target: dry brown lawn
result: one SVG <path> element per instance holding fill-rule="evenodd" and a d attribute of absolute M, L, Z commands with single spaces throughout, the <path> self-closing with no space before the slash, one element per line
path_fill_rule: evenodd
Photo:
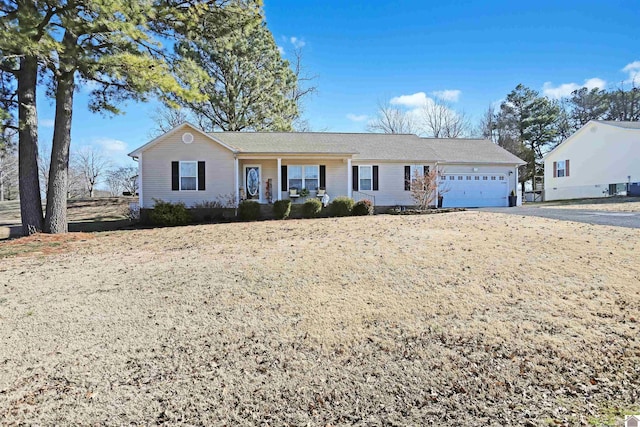
<path fill-rule="evenodd" d="M 615 212 L 640 212 L 640 198 L 636 197 L 625 197 L 619 198 L 590 199 L 578 201 L 554 202 L 550 202 L 539 206 L 542 208 L 567 209 L 574 209 L 595 210 Z"/>
<path fill-rule="evenodd" d="M 438 215 L 273 221 L 114 232 L 54 239 L 42 236 L 15 241 L 0 261 L 0 419 L 2 424 L 170 425 L 544 425 L 621 424 L 622 414 L 640 410 L 640 256 L 640 230 L 591 225 L 481 212 L 461 212 Z"/>

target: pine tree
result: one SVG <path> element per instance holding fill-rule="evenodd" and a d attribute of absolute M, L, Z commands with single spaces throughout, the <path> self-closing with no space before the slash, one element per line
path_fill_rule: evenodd
<path fill-rule="evenodd" d="M 1 70 L 14 78 L 17 86 L 20 157 L 20 189 L 23 229 L 27 233 L 41 230 L 43 222 L 38 179 L 36 94 L 38 73 L 44 75 L 49 94 L 55 98 L 56 111 L 48 185 L 45 230 L 54 233 L 67 231 L 66 208 L 68 168 L 74 92 L 77 86 L 91 81 L 96 87 L 91 94 L 90 109 L 95 112 L 120 113 L 119 103 L 128 99 L 143 101 L 153 94 L 163 99 L 198 99 L 200 91 L 197 82 L 202 80 L 201 71 L 189 61 L 176 61 L 161 44 L 160 40 L 170 38 L 179 42 L 205 31 L 227 32 L 229 27 L 255 21 L 260 4 L 253 1 L 226 1 L 166 0 L 144 1 L 106 0 L 83 0 L 59 2 L 30 2 L 17 0 L 2 2 L 0 6 L 0 34 Z M 179 68 L 181 80 L 174 77 Z"/>
<path fill-rule="evenodd" d="M 298 101 L 293 95 L 296 88 L 296 76 L 289 66 L 288 61 L 283 60 L 271 33 L 263 22 L 258 25 L 234 27 L 224 38 L 210 32 L 205 33 L 193 40 L 186 40 L 176 46 L 177 53 L 182 57 L 193 61 L 207 73 L 206 81 L 202 84 L 206 97 L 205 101 L 176 101 L 193 115 L 200 126 L 206 130 L 241 131 L 245 130 L 264 131 L 291 131 L 293 122 L 298 116 Z"/>
<path fill-rule="evenodd" d="M 503 138 L 510 143 L 505 148 L 517 155 L 527 162 L 519 176 L 524 188 L 524 182 L 532 180 L 534 176 L 542 173 L 543 164 L 542 157 L 549 148 L 557 140 L 560 111 L 559 105 L 545 97 L 541 97 L 538 92 L 519 84 L 507 97 L 501 105 L 498 117 L 499 126 L 504 130 Z"/>

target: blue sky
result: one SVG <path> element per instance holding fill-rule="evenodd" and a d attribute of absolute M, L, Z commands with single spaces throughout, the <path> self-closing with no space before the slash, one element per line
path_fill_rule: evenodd
<path fill-rule="evenodd" d="M 317 75 L 318 94 L 307 101 L 305 115 L 314 130 L 357 132 L 365 131 L 367 121 L 375 115 L 377 102 L 391 101 L 410 109 L 416 102 L 439 95 L 451 100 L 455 108 L 466 111 L 475 121 L 490 104 L 499 101 L 520 82 L 554 98 L 582 85 L 614 87 L 640 71 L 640 47 L 637 24 L 640 20 L 640 1 L 537 1 L 449 2 L 407 1 L 387 2 L 355 1 L 288 1 L 265 0 L 266 23 L 287 58 L 295 45 L 302 46 L 307 73 Z M 116 164 L 130 164 L 125 154 L 149 140 L 155 103 L 129 103 L 123 116 L 109 117 L 88 113 L 86 95 L 81 91 L 76 95 L 72 136 L 72 150 L 91 144 L 106 152 Z M 41 95 L 40 99 L 41 145 L 50 145 L 54 107 Z"/>

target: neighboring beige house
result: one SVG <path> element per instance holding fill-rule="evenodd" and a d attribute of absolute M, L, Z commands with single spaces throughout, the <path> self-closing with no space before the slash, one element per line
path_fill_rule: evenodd
<path fill-rule="evenodd" d="M 309 190 L 311 196 L 317 196 L 319 189 L 326 191 L 331 199 L 341 196 L 372 200 L 377 207 L 409 206 L 413 204 L 408 186 L 412 175 L 437 168 L 441 173 L 441 188 L 445 189 L 444 207 L 508 206 L 508 196 L 512 190 L 518 192 L 518 168 L 523 161 L 490 141 L 474 139 L 432 139 L 409 135 L 388 134 L 215 132 L 207 134 L 190 124 L 185 123 L 128 154 L 138 161 L 140 181 L 140 208 L 152 209 L 155 199 L 173 202 L 183 202 L 188 206 L 218 198 L 253 199 L 261 203 L 270 203 L 276 200 L 292 198 L 295 203 L 303 200 L 290 192 L 292 188 Z"/>
<path fill-rule="evenodd" d="M 544 200 L 555 200 L 603 197 L 631 193 L 640 195 L 640 122 L 590 121 L 544 157 Z"/>

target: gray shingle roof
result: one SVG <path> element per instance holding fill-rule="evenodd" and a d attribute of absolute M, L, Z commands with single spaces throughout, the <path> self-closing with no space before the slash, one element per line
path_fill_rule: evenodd
<path fill-rule="evenodd" d="M 423 138 L 410 134 L 337 133 L 229 132 L 216 132 L 209 134 L 242 153 L 267 153 L 330 154 L 353 154 L 353 158 L 357 160 L 437 161 L 471 163 L 477 162 L 518 164 L 523 163 L 520 159 L 489 141 L 474 139 L 439 139 Z"/>
<path fill-rule="evenodd" d="M 613 121 L 597 120 L 594 122 L 605 124 L 622 128 L 631 129 L 640 129 L 640 122 L 622 121 Z"/>
<path fill-rule="evenodd" d="M 352 147 L 355 140 L 362 136 L 361 134 L 306 133 L 284 132 L 213 132 L 211 136 L 235 148 L 240 152 L 247 153 L 275 153 L 325 154 L 354 154 L 358 151 Z"/>
<path fill-rule="evenodd" d="M 484 139 L 426 139 L 422 139 L 429 144 L 436 152 L 441 160 L 452 163 L 488 163 L 511 164 L 522 164 L 526 163 L 516 156 L 491 141 Z"/>

